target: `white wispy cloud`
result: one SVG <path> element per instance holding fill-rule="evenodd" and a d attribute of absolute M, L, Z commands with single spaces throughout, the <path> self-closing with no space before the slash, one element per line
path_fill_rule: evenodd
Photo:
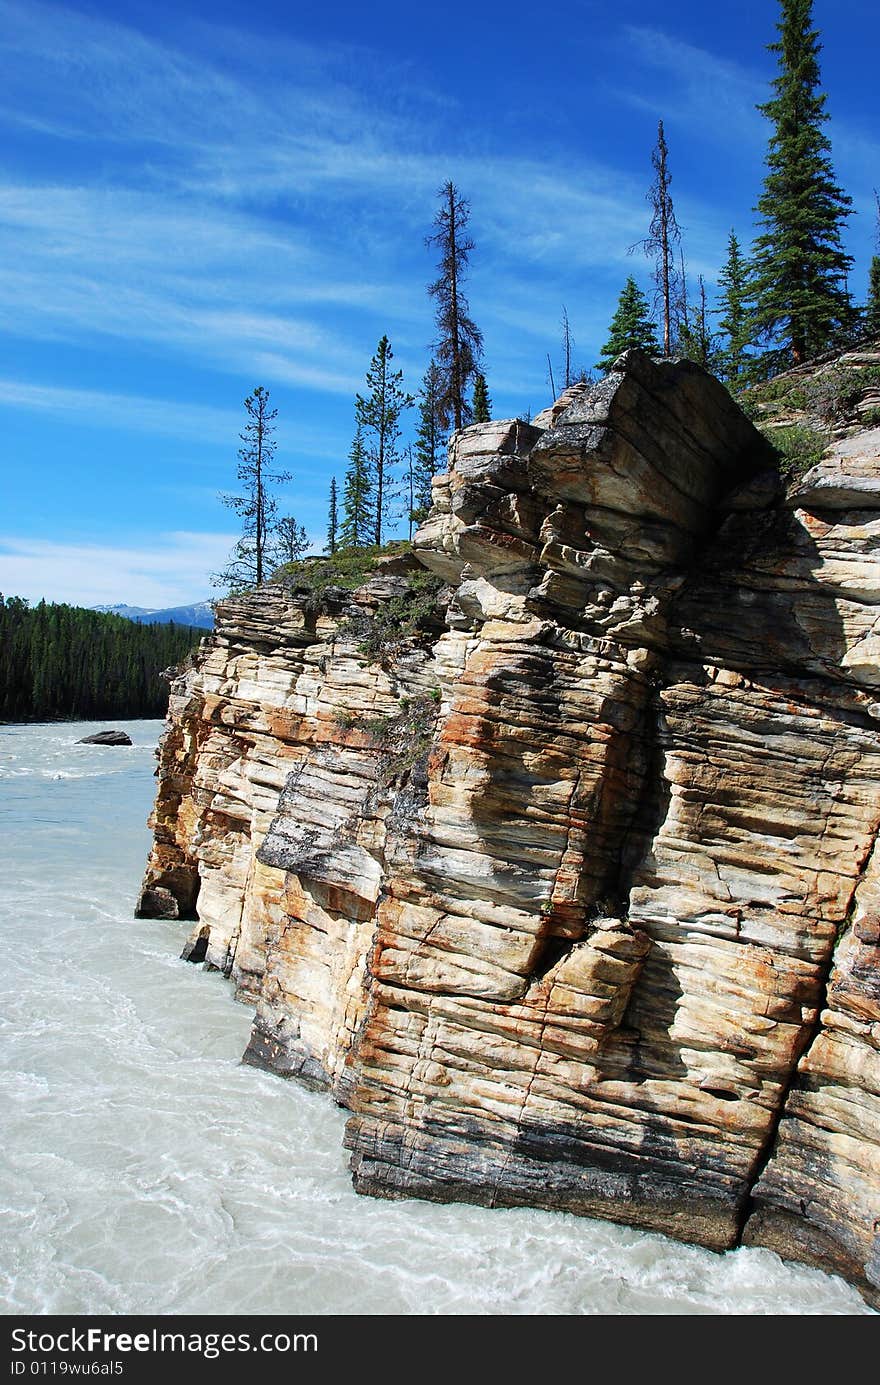
<path fill-rule="evenodd" d="M 289 42 L 276 44 L 202 25 L 198 59 L 116 22 L 50 5 L 2 0 L 0 48 L 7 47 L 11 77 L 4 104 L 49 129 L 59 116 L 58 137 L 83 149 L 100 142 L 111 175 L 91 184 L 60 173 L 49 183 L 8 182 L 0 191 L 0 258 L 13 268 L 0 287 L 0 318 L 11 332 L 38 340 L 126 339 L 220 370 L 342 396 L 363 385 L 365 347 L 392 323 L 402 354 L 423 359 L 432 327 L 423 288 L 433 269 L 423 244 L 438 187 L 453 171 L 464 190 L 478 190 L 480 269 L 487 345 L 501 368 L 518 364 L 518 344 L 510 349 L 504 302 L 521 301 L 526 287 L 540 300 L 543 278 L 557 282 L 562 268 L 576 292 L 579 276 L 597 268 L 618 273 L 627 245 L 644 230 L 644 188 L 595 158 L 479 151 L 439 138 L 434 122 L 445 100 L 414 73 L 373 72 L 394 100 L 375 101 L 369 81 L 356 88 L 351 78 L 377 68 L 377 56 L 340 45 L 320 50 Z M 520 315 L 519 332 L 537 338 L 541 330 Z M 235 77 L 226 60 L 236 52 Z"/>
<path fill-rule="evenodd" d="M 153 434 L 193 443 L 219 445 L 229 450 L 230 460 L 238 450 L 240 433 L 247 419 L 243 409 L 237 411 L 182 401 L 46 384 L 0 377 L 0 404 L 12 409 L 43 413 L 72 424 L 130 432 Z M 342 442 L 334 439 L 333 430 L 295 420 L 287 420 L 279 429 L 276 441 L 281 459 L 295 452 L 300 459 L 314 458 L 335 461 L 345 452 Z"/>
<path fill-rule="evenodd" d="M 0 403 L 15 408 L 49 413 L 56 417 L 98 426 L 155 433 L 202 442 L 227 443 L 236 437 L 241 425 L 241 417 L 233 412 L 208 406 L 92 390 L 39 384 L 0 377 Z"/>
<path fill-rule="evenodd" d="M 765 79 L 738 64 L 671 35 L 655 27 L 628 25 L 623 30 L 621 48 L 626 52 L 629 67 L 634 61 L 658 74 L 655 80 L 615 88 L 616 94 L 623 100 L 654 112 L 670 125 L 684 125 L 691 131 L 710 136 L 720 134 L 728 141 L 735 136 L 759 148 L 766 140 L 766 123 L 756 109 L 757 104 L 768 99 L 768 85 Z"/>
<path fill-rule="evenodd" d="M 85 605 L 125 603 L 159 609 L 210 596 L 209 574 L 222 568 L 236 539 L 234 534 L 173 531 L 157 535 L 150 543 L 132 547 L 94 543 L 68 543 L 0 536 L 0 589 L 7 595 L 21 595 L 32 601 L 46 599 Z"/>
<path fill-rule="evenodd" d="M 688 137 L 707 139 L 754 161 L 756 198 L 763 175 L 764 159 L 771 126 L 757 108 L 773 97 L 771 82 L 776 63 L 760 72 L 650 26 L 626 25 L 623 31 L 621 47 L 638 65 L 655 75 L 653 80 L 613 88 L 615 96 L 630 105 L 651 111 L 670 127 L 686 130 Z M 858 204 L 865 205 L 880 163 L 880 143 L 874 130 L 867 130 L 840 117 L 831 101 L 832 120 L 824 127 L 832 143 L 833 165 Z M 864 227 L 855 230 L 857 240 L 864 240 Z"/>

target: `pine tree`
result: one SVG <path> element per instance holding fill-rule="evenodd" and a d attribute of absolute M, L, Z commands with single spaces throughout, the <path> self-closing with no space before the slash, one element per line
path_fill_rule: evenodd
<path fill-rule="evenodd" d="M 631 276 L 621 292 L 617 308 L 609 328 L 609 337 L 602 349 L 596 369 L 607 374 L 620 354 L 632 348 L 640 348 L 652 354 L 658 354 L 659 350 L 654 323 L 651 319 L 647 300 Z"/>
<path fill-rule="evenodd" d="M 734 389 L 745 381 L 748 365 L 747 349 L 751 342 L 751 318 L 749 308 L 750 289 L 748 264 L 743 256 L 735 230 L 730 230 L 727 259 L 718 277 L 720 290 L 719 326 L 726 339 L 726 345 L 721 349 L 719 361 L 722 376 Z"/>
<path fill-rule="evenodd" d="M 238 480 L 244 488 L 244 494 L 221 496 L 222 501 L 239 515 L 242 522 L 242 533 L 235 546 L 226 567 L 212 578 L 213 584 L 235 590 L 252 585 L 260 585 L 267 575 L 267 551 L 277 512 L 277 505 L 269 490 L 270 485 L 283 483 L 290 479 L 290 473 L 272 471 L 276 443 L 273 439 L 277 409 L 269 409 L 269 391 L 259 385 L 243 402 L 249 418 L 240 436 L 243 445 L 239 450 Z"/>
<path fill-rule="evenodd" d="M 401 413 L 415 403 L 414 397 L 404 392 L 402 371 L 390 369 L 393 355 L 387 335 L 382 336 L 365 378 L 369 393 L 356 399 L 356 416 L 372 471 L 374 490 L 374 543 L 381 547 L 384 530 L 390 519 L 394 500 L 395 481 L 394 470 L 401 460 L 398 448 Z"/>
<path fill-rule="evenodd" d="M 338 547 L 344 549 L 364 547 L 373 544 L 374 512 L 373 490 L 369 465 L 360 424 L 358 424 L 349 455 L 349 467 L 346 473 L 343 492 L 343 517 L 339 532 Z"/>
<path fill-rule="evenodd" d="M 869 269 L 869 283 L 868 296 L 865 313 L 865 331 L 872 336 L 880 336 L 880 253 L 873 255 Z M 877 205 L 877 223 L 876 240 L 877 250 L 880 251 L 880 196 L 875 189 L 875 198 Z"/>
<path fill-rule="evenodd" d="M 798 363 L 824 350 L 852 326 L 853 314 L 845 279 L 853 261 L 842 249 L 842 228 L 851 211 L 851 200 L 836 184 L 830 156 L 830 143 L 821 126 L 828 119 L 825 95 L 818 90 L 820 81 L 818 32 L 812 28 L 812 0 L 780 0 L 779 40 L 768 47 L 778 57 L 779 73 L 773 83 L 774 97 L 757 108 L 773 123 L 766 162 L 768 170 L 757 208 L 765 230 L 755 243 L 755 327 L 772 344 L 768 364 Z"/>
<path fill-rule="evenodd" d="M 407 480 L 412 484 L 412 503 L 411 519 L 418 524 L 427 516 L 432 502 L 432 478 L 445 469 L 446 431 L 441 421 L 439 404 L 442 385 L 442 375 L 436 363 L 432 360 L 425 374 L 419 394 L 419 422 Z"/>
<path fill-rule="evenodd" d="M 663 355 L 670 356 L 676 340 L 680 318 L 684 275 L 679 280 L 675 252 L 676 246 L 680 246 L 681 232 L 676 219 L 670 191 L 671 177 L 669 170 L 668 151 L 662 119 L 658 124 L 658 140 L 652 155 L 655 178 L 647 196 L 653 210 L 648 236 L 641 244 L 647 256 L 653 258 L 656 295 L 655 303 L 659 305 L 663 330 Z"/>
<path fill-rule="evenodd" d="M 174 624 L 142 625 L 115 615 L 42 601 L 32 609 L 24 599 L 0 597 L 0 645 L 4 656 L 0 663 L 0 720 L 18 721 L 161 716 L 167 710 L 168 688 L 161 671 L 180 662 L 205 632 Z"/>
<path fill-rule="evenodd" d="M 489 422 L 491 417 L 491 400 L 488 393 L 485 375 L 478 372 L 475 377 L 472 401 L 472 417 L 474 423 L 480 423 Z"/>
<path fill-rule="evenodd" d="M 298 525 L 293 516 L 283 516 L 275 525 L 273 534 L 272 557 L 277 566 L 297 562 L 308 552 L 309 544 L 307 532 L 304 526 Z"/>
<path fill-rule="evenodd" d="M 868 298 L 865 315 L 865 330 L 872 337 L 880 337 L 880 255 L 873 255 L 869 270 L 869 287 Z"/>
<path fill-rule="evenodd" d="M 328 509 L 327 548 L 327 552 L 331 555 L 335 553 L 337 548 L 338 514 L 337 485 L 335 476 L 331 478 Z"/>
<path fill-rule="evenodd" d="M 436 300 L 436 322 L 438 335 L 434 350 L 442 382 L 438 400 L 439 411 L 443 427 L 458 430 L 471 421 L 471 412 L 466 396 L 468 383 L 476 374 L 482 354 L 483 337 L 470 316 L 463 285 L 474 242 L 465 234 L 470 212 L 469 205 L 460 195 L 452 182 L 448 181 L 438 193 L 442 204 L 434 220 L 435 232 L 426 239 L 427 246 L 436 246 L 440 253 L 438 278 L 428 287 L 429 295 Z"/>

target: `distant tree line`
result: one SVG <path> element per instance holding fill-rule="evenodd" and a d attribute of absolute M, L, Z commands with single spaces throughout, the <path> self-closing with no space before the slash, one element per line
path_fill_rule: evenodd
<path fill-rule="evenodd" d="M 169 688 L 159 675 L 165 668 L 180 663 L 206 632 L 177 624 L 138 624 L 122 617 L 64 604 L 29 604 L 24 598 L 0 596 L 0 721 L 89 720 L 111 718 L 144 718 L 165 716 Z"/>

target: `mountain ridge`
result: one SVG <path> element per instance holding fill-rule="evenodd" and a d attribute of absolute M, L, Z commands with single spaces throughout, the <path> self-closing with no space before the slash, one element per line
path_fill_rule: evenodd
<path fill-rule="evenodd" d="M 123 603 L 94 605 L 90 609 L 103 614 L 114 614 L 138 623 L 152 624 L 163 623 L 172 623 L 190 626 L 196 628 L 213 629 L 214 620 L 212 604 L 208 601 L 200 601 L 169 608 L 144 608 Z"/>

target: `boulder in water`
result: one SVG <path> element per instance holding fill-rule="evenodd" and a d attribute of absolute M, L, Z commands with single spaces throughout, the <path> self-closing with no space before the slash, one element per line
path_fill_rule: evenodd
<path fill-rule="evenodd" d="M 115 730 L 107 730 L 80 739 L 77 743 L 113 746 L 131 746 L 133 742 L 126 732 Z"/>

